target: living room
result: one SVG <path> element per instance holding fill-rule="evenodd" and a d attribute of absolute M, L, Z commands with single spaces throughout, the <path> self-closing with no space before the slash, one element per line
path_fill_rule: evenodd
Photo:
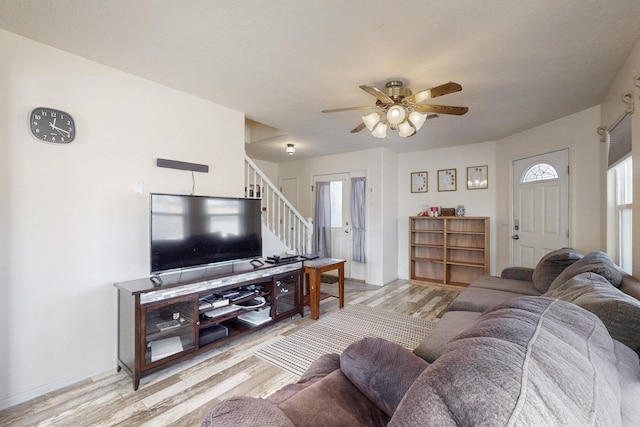
<path fill-rule="evenodd" d="M 0 34 L 2 115 L 2 196 L 0 276 L 6 292 L 1 304 L 3 352 L 0 362 L 0 408 L 11 406 L 115 368 L 117 307 L 113 282 L 148 276 L 148 192 L 186 193 L 194 187 L 197 194 L 242 197 L 244 193 L 245 113 L 224 106 L 1 29 Z M 606 250 L 606 176 L 604 162 L 606 147 L 595 130 L 613 123 L 626 109 L 619 96 L 638 89 L 634 84 L 640 65 L 640 45 L 635 37 L 631 51 L 598 104 L 502 138 L 466 145 L 399 153 L 385 147 L 265 165 L 279 177 L 298 176 L 300 189 L 309 188 L 311 176 L 340 171 L 366 171 L 369 191 L 369 258 L 366 275 L 369 284 L 382 285 L 408 275 L 408 218 L 427 204 L 442 206 L 465 205 L 468 215 L 491 217 L 491 274 L 497 274 L 510 263 L 511 227 L 502 220 L 510 218 L 510 176 L 512 160 L 564 148 L 571 151 L 571 245 L 585 253 L 597 249 Z M 41 105 L 62 105 L 75 116 L 79 131 L 78 140 L 65 147 L 37 143 L 28 133 L 27 118 L 32 109 Z M 457 168 L 459 176 L 471 165 L 488 165 L 490 182 L 487 190 L 440 193 L 436 190 L 435 171 L 444 168 Z M 194 174 L 155 167 L 157 157 L 210 164 L 209 174 Z M 429 197 L 409 192 L 409 173 L 421 170 L 429 171 Z M 310 216 L 310 192 L 300 191 L 298 204 L 304 216 Z M 640 119 L 633 115 L 633 129 L 640 129 Z M 640 242 L 640 230 L 635 230 L 633 242 Z M 636 223 L 640 223 L 640 213 L 635 212 Z"/>

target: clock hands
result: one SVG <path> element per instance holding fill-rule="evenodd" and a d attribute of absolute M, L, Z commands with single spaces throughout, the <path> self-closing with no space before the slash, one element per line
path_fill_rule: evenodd
<path fill-rule="evenodd" d="M 55 127 L 56 122 L 56 118 L 55 117 L 53 123 L 49 122 L 49 125 L 52 129 L 57 131 L 63 136 L 61 132 L 64 132 L 69 139 L 70 137 L 70 132 L 66 130 L 60 128 L 56 126 Z"/>

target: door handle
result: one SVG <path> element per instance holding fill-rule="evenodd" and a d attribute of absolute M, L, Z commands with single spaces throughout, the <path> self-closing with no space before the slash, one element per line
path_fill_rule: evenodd
<path fill-rule="evenodd" d="M 349 234 L 351 230 L 349 229 L 345 229 L 344 232 L 348 234 L 348 232 Z"/>
<path fill-rule="evenodd" d="M 513 235 L 512 234 L 512 239 L 517 240 L 519 239 L 519 235 L 517 234 Z"/>

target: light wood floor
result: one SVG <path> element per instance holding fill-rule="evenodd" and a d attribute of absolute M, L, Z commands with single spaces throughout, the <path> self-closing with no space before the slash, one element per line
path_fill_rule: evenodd
<path fill-rule="evenodd" d="M 137 392 L 133 390 L 131 378 L 124 372 L 111 371 L 13 407 L 0 412 L 0 425 L 5 426 L 198 426 L 206 411 L 218 402 L 235 395 L 256 396 L 265 397 L 286 384 L 296 382 L 298 377 L 254 356 L 255 347 L 263 346 L 312 323 L 307 309 L 304 317 L 296 316 L 187 361 L 143 378 Z M 449 303 L 458 293 L 457 289 L 448 287 L 412 285 L 399 280 L 383 287 L 345 294 L 346 304 L 361 304 L 433 320 L 440 318 Z M 328 298 L 321 302 L 321 316 L 338 309 L 337 298 Z"/>

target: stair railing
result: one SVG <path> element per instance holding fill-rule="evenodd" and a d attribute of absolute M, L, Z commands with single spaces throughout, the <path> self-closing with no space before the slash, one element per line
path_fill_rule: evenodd
<path fill-rule="evenodd" d="M 266 176 L 252 160 L 245 155 L 245 197 L 252 198 L 262 198 L 262 219 L 265 226 L 277 236 L 289 250 L 294 251 L 298 254 L 312 253 L 312 238 L 313 230 L 311 218 L 305 219 L 270 180 Z"/>

